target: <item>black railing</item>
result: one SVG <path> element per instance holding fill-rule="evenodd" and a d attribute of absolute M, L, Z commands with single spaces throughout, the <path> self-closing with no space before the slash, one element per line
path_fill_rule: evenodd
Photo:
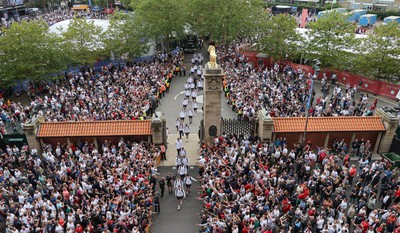
<path fill-rule="evenodd" d="M 256 131 L 256 120 L 242 119 L 226 119 L 222 118 L 221 121 L 221 132 L 225 132 L 226 134 L 245 135 L 251 135 L 255 133 Z"/>

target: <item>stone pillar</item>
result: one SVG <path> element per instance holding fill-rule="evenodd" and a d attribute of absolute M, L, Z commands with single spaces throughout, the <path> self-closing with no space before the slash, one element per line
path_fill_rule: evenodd
<path fill-rule="evenodd" d="M 39 154 L 43 153 L 42 152 L 41 144 L 39 138 L 36 137 L 37 131 L 39 127 L 40 123 L 44 122 L 45 120 L 43 116 L 39 116 L 30 120 L 23 125 L 23 131 L 26 136 L 27 141 L 30 148 L 36 148 Z"/>
<path fill-rule="evenodd" d="M 257 133 L 259 137 L 260 137 L 262 141 L 267 141 L 274 140 L 273 136 L 273 121 L 271 117 L 267 111 L 264 110 L 266 109 L 261 109 L 263 110 L 259 110 L 257 114 L 258 120 L 258 124 Z"/>
<path fill-rule="evenodd" d="M 218 66 L 217 68 L 210 68 L 207 62 L 203 71 L 204 77 L 204 102 L 203 106 L 204 122 L 204 142 L 208 144 L 212 142 L 213 138 L 221 134 L 221 105 L 222 79 L 224 75 L 223 69 Z"/>
<path fill-rule="evenodd" d="M 160 112 L 156 112 L 156 114 L 153 114 L 152 118 L 151 127 L 152 136 L 151 138 L 153 143 L 156 144 L 166 144 L 165 140 L 164 142 L 165 136 L 165 131 L 163 121 L 162 113 Z"/>
<path fill-rule="evenodd" d="M 389 150 L 396 132 L 396 130 L 399 124 L 399 120 L 396 116 L 389 112 L 386 112 L 381 109 L 376 109 L 375 114 L 382 117 L 382 120 L 385 127 L 386 131 L 382 134 L 378 152 L 380 153 L 384 153 L 389 152 Z"/>
<path fill-rule="evenodd" d="M 382 132 L 379 132 L 378 137 L 376 141 L 374 146 L 373 153 L 376 154 L 378 153 L 379 145 L 380 141 L 381 143 L 382 136 Z"/>
<path fill-rule="evenodd" d="M 330 135 L 330 133 L 327 133 L 325 136 L 325 141 L 324 142 L 323 149 L 326 149 L 328 146 Z"/>

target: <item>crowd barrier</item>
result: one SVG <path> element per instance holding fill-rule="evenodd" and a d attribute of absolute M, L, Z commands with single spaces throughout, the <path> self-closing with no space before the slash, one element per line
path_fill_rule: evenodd
<path fill-rule="evenodd" d="M 396 100 L 398 94 L 400 90 L 400 85 L 378 80 L 355 74 L 345 71 L 335 71 L 323 68 L 319 74 L 318 78 L 322 77 L 323 73 L 327 73 L 327 77 L 331 77 L 332 73 L 336 73 L 339 83 L 345 84 L 349 83 L 352 87 L 359 84 L 360 79 L 362 82 L 361 90 L 377 95 L 386 97 L 392 99 Z M 263 57 L 258 56 L 257 52 L 240 52 L 247 61 L 253 63 L 257 67 L 261 65 L 269 66 L 273 65 L 270 59 Z M 305 70 L 306 73 L 314 73 L 314 69 L 310 66 L 306 65 L 302 65 L 287 61 L 279 63 L 284 66 L 288 65 L 292 66 L 295 70 L 299 69 Z"/>
<path fill-rule="evenodd" d="M 331 77 L 334 72 L 336 74 L 340 83 L 345 84 L 349 83 L 351 87 L 358 86 L 360 79 L 362 82 L 361 90 L 377 95 L 383 96 L 392 99 L 397 100 L 396 96 L 400 89 L 400 85 L 387 82 L 370 78 L 355 74 L 353 74 L 347 71 L 334 71 L 324 68 L 320 72 L 318 78 L 322 78 L 323 73 L 326 73 L 327 77 Z M 310 66 L 297 64 L 292 62 L 283 62 L 283 65 L 291 65 L 295 69 L 299 68 L 306 71 L 307 74 L 309 72 L 313 73 L 314 71 L 312 67 Z"/>

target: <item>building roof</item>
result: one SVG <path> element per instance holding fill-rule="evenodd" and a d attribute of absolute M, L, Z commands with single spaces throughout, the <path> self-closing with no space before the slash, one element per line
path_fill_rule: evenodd
<path fill-rule="evenodd" d="M 135 136 L 140 135 L 151 135 L 151 120 L 145 120 L 141 121 L 137 120 L 121 120 L 119 121 L 100 121 L 78 122 L 46 122 L 41 124 L 37 133 L 37 137 L 68 137 L 91 136 L 124 136 L 131 135 Z"/>
<path fill-rule="evenodd" d="M 310 117 L 308 123 L 307 132 L 354 132 L 377 131 L 386 131 L 380 116 L 372 116 L 370 117 Z M 274 123 L 274 133 L 289 132 L 304 132 L 306 122 L 306 118 L 304 117 L 288 118 L 290 117 L 277 117 L 273 118 Z"/>

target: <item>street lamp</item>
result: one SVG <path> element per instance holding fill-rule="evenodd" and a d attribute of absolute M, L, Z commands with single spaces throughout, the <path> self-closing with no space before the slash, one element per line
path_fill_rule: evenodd
<path fill-rule="evenodd" d="M 320 70 L 319 65 L 320 67 L 321 63 L 318 59 L 315 59 L 313 60 L 314 64 L 313 66 L 314 70 L 314 74 L 311 79 L 311 83 L 310 88 L 308 99 L 306 105 L 306 122 L 304 131 L 303 135 L 302 146 L 304 147 L 305 142 L 306 138 L 307 129 L 308 125 L 309 115 L 309 111 L 311 107 L 311 103 L 313 95 L 314 86 L 314 82 L 315 80 L 318 76 Z"/>

